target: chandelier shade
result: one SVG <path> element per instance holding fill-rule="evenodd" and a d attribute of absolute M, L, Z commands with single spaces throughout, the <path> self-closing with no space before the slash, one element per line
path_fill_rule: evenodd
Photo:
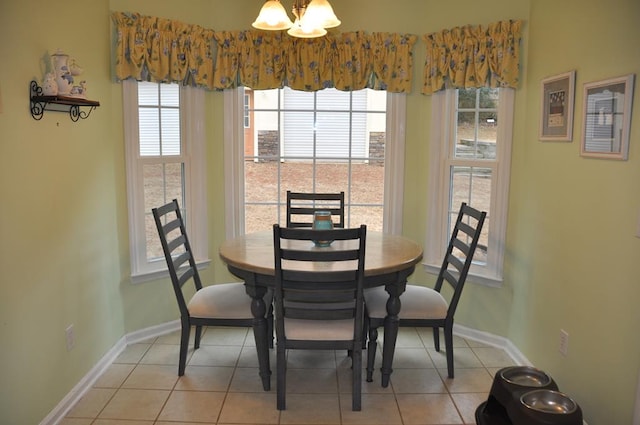
<path fill-rule="evenodd" d="M 267 0 L 263 6 L 258 16 L 252 25 L 255 28 L 263 30 L 285 30 L 290 28 L 294 25 L 289 18 L 283 6 L 279 0 Z"/>
<path fill-rule="evenodd" d="M 312 27 L 305 25 L 302 21 L 296 20 L 292 27 L 286 33 L 294 37 L 303 38 L 314 38 L 323 36 L 327 34 L 326 28 L 318 27 Z"/>
<path fill-rule="evenodd" d="M 294 23 L 289 19 L 282 3 L 278 0 L 267 0 L 262 7 L 258 16 L 252 25 L 255 28 L 263 30 L 288 30 L 287 33 L 292 36 L 302 38 L 310 38 L 321 37 L 327 33 L 326 29 L 339 26 L 341 22 L 335 14 L 328 0 L 293 0 L 292 12 L 295 17 Z"/>
<path fill-rule="evenodd" d="M 309 17 L 318 23 L 318 25 L 325 29 L 339 26 L 341 22 L 334 13 L 333 9 L 328 0 L 311 0 L 306 9 L 305 16 Z"/>

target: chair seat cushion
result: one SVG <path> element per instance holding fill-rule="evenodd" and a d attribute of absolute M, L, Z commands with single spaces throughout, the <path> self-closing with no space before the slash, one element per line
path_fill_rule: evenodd
<path fill-rule="evenodd" d="M 210 318 L 251 319 L 253 316 L 251 312 L 251 297 L 246 294 L 244 283 L 222 283 L 203 287 L 201 290 L 197 291 L 188 303 L 188 309 L 191 317 L 202 318 Z M 266 298 L 270 295 L 265 295 L 265 301 L 268 307 L 272 300 Z"/>
<path fill-rule="evenodd" d="M 404 293 L 400 296 L 401 304 L 401 309 L 399 315 L 399 319 L 441 319 L 447 316 L 448 303 L 440 293 L 430 288 L 416 285 L 407 285 Z M 383 318 L 387 316 L 386 305 L 389 296 L 384 287 L 376 287 L 364 291 L 365 304 L 370 318 Z"/>
<path fill-rule="evenodd" d="M 296 340 L 311 340 L 316 341 L 339 340 L 353 340 L 354 336 L 354 319 L 334 320 L 325 321 L 285 318 L 284 322 L 285 332 L 287 339 Z"/>

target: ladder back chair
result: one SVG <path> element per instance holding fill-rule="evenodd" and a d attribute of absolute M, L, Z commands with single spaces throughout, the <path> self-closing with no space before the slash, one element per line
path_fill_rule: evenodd
<path fill-rule="evenodd" d="M 444 332 L 448 377 L 454 379 L 453 340 L 454 315 L 471 265 L 485 219 L 486 214 L 462 202 L 443 262 L 433 289 L 424 286 L 408 285 L 400 297 L 401 307 L 399 314 L 399 326 L 416 327 L 433 327 L 434 344 L 436 351 L 440 351 L 439 329 L 443 328 Z M 366 325 L 369 333 L 367 356 L 367 381 L 371 383 L 378 337 L 377 328 L 384 325 L 388 295 L 382 286 L 365 290 Z M 452 295 L 447 299 L 440 293 L 445 281 L 453 288 Z"/>
<path fill-rule="evenodd" d="M 333 226 L 337 228 L 345 228 L 345 209 L 344 192 L 334 193 L 311 193 L 287 191 L 286 227 L 312 227 L 314 218 L 314 214 L 318 211 L 326 211 L 330 212 L 333 220 L 338 220 L 333 222 Z"/>
<path fill-rule="evenodd" d="M 244 284 L 240 282 L 218 284 L 203 286 L 191 248 L 178 202 L 175 198 L 172 202 L 152 209 L 152 211 L 180 312 L 181 330 L 178 376 L 184 375 L 191 326 L 195 326 L 194 349 L 199 349 L 203 326 L 218 326 L 251 327 L 253 322 L 253 316 L 251 312 L 251 299 L 246 293 Z M 271 332 L 273 328 L 273 314 L 271 306 L 272 295 L 270 291 L 265 297 L 265 302 L 268 307 L 267 317 Z M 183 291 L 190 280 L 197 291 L 188 300 Z"/>
<path fill-rule="evenodd" d="M 349 229 L 316 230 L 305 228 L 284 228 L 276 224 L 273 228 L 276 286 L 275 291 L 277 394 L 277 409 L 286 410 L 286 350 L 348 350 L 352 359 L 352 410 L 361 411 L 361 392 L 364 306 L 363 295 L 363 283 L 366 235 L 366 225 Z M 333 241 L 330 247 L 316 248 L 312 241 L 318 239 Z"/>

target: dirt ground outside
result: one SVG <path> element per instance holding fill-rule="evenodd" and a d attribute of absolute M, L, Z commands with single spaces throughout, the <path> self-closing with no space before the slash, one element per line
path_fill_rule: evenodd
<path fill-rule="evenodd" d="M 382 230 L 382 220 L 384 192 L 384 166 L 380 164 L 348 163 L 270 162 L 261 162 L 245 161 L 246 232 L 267 230 L 275 223 L 285 224 L 286 202 L 286 191 L 314 192 L 345 192 L 345 221 L 347 226 L 352 227 L 365 223 L 372 230 Z"/>

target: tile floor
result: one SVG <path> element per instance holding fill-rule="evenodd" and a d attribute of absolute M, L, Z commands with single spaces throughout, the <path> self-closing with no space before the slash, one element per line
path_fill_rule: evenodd
<path fill-rule="evenodd" d="M 275 379 L 275 351 L 271 351 L 272 377 L 272 391 L 264 392 L 259 378 L 253 335 L 250 329 L 234 328 L 209 328 L 204 331 L 200 350 L 190 350 L 185 375 L 178 378 L 177 369 L 179 334 L 175 333 L 128 346 L 88 392 L 69 412 L 59 425 L 109 425 L 250 424 L 387 425 L 475 424 L 475 409 L 486 399 L 497 369 L 515 364 L 503 350 L 455 337 L 455 379 L 447 379 L 444 350 L 439 353 L 433 349 L 431 329 L 401 328 L 397 343 L 391 384 L 386 388 L 380 386 L 380 349 L 373 383 L 363 381 L 362 412 L 351 412 L 350 379 L 350 360 L 345 353 L 330 351 L 291 351 L 288 358 L 287 411 L 276 410 Z"/>

